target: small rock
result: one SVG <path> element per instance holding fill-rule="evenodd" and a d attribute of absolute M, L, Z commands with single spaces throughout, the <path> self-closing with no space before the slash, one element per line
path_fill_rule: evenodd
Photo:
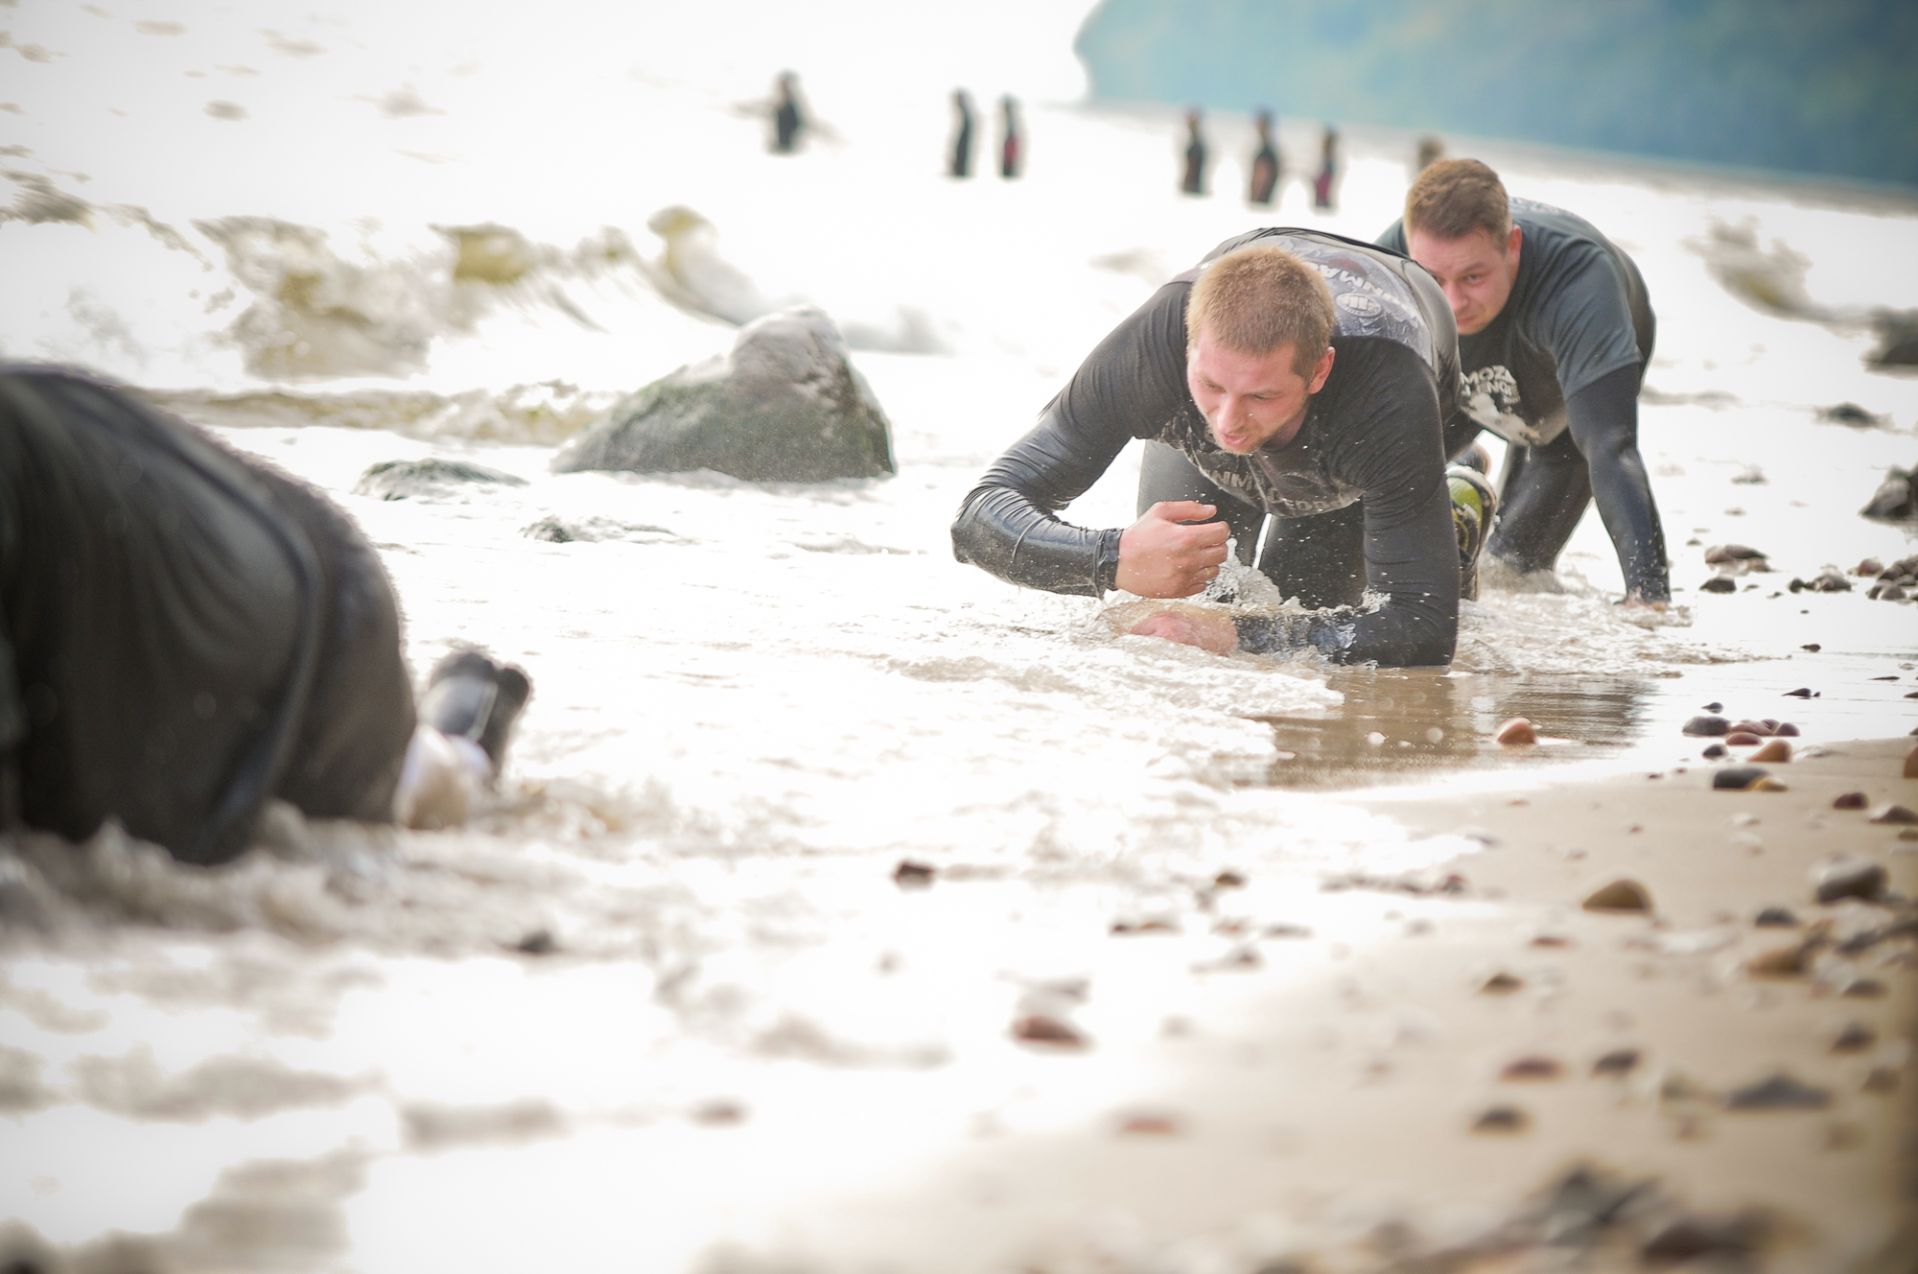
<path fill-rule="evenodd" d="M 1712 787 L 1716 790 L 1733 790 L 1738 791 L 1755 790 L 1755 785 L 1768 777 L 1768 772 L 1758 766 L 1744 765 L 1724 767 L 1715 771 L 1712 778 Z"/>
<path fill-rule="evenodd" d="M 1183 1133 L 1183 1124 L 1175 1115 L 1161 1112 L 1140 1112 L 1123 1117 L 1116 1130 L 1121 1136 L 1145 1136 L 1160 1137 L 1177 1136 Z"/>
<path fill-rule="evenodd" d="M 1753 762 L 1774 763 L 1786 763 L 1792 759 L 1791 745 L 1782 738 L 1773 738 L 1766 742 L 1754 752 L 1749 755 L 1747 759 Z"/>
<path fill-rule="evenodd" d="M 1537 743 L 1537 733 L 1532 723 L 1524 717 L 1517 717 L 1507 721 L 1499 727 L 1496 736 L 1496 742 L 1502 746 L 1510 746 Z"/>
<path fill-rule="evenodd" d="M 1759 927 L 1795 927 L 1800 923 L 1794 913 L 1784 907 L 1769 906 L 1758 911 L 1753 923 Z"/>
<path fill-rule="evenodd" d="M 1884 573 L 1884 565 L 1875 558 L 1865 558 L 1854 567 L 1853 573 L 1862 577 L 1875 577 Z"/>
<path fill-rule="evenodd" d="M 1868 816 L 1868 822 L 1875 824 L 1898 825 L 1918 824 L 1918 813 L 1905 806 L 1893 803 L 1887 803 L 1874 808 Z"/>
<path fill-rule="evenodd" d="M 1795 697 L 1807 699 L 1812 698 L 1814 692 L 1807 687 L 1801 687 L 1785 692 L 1785 697 Z"/>
<path fill-rule="evenodd" d="M 1854 402 L 1847 401 L 1836 405 L 1819 409 L 1818 414 L 1819 419 L 1857 427 L 1873 426 L 1883 423 L 1885 418 L 1879 414 L 1871 412 Z"/>
<path fill-rule="evenodd" d="M 1498 1105 L 1489 1108 L 1479 1114 L 1471 1125 L 1474 1133 L 1499 1134 L 1516 1134 L 1525 1131 L 1530 1126 L 1530 1116 L 1520 1108 L 1507 1105 Z"/>
<path fill-rule="evenodd" d="M 1641 1051 L 1630 1047 L 1615 1049 L 1607 1052 L 1594 1061 L 1591 1072 L 1596 1076 L 1622 1077 L 1632 1072 L 1641 1062 Z"/>
<path fill-rule="evenodd" d="M 1748 975 L 1759 978 L 1791 978 L 1801 976 L 1809 970 L 1809 953 L 1817 946 L 1812 942 L 1801 942 L 1764 950 L 1745 960 L 1744 967 Z"/>
<path fill-rule="evenodd" d="M 1831 1051 L 1835 1053 L 1853 1053 L 1863 1051 L 1874 1045 L 1877 1039 L 1876 1032 L 1863 1023 L 1854 1021 L 1845 1025 L 1834 1038 L 1831 1045 Z"/>
<path fill-rule="evenodd" d="M 1854 860 L 1843 860 L 1826 865 L 1818 871 L 1815 878 L 1815 898 L 1820 903 L 1829 903 L 1851 898 L 1869 901 L 1880 897 L 1885 891 L 1888 880 L 1886 869 L 1880 863 Z"/>
<path fill-rule="evenodd" d="M 1896 1070 L 1888 1066 L 1876 1066 L 1865 1077 L 1862 1086 L 1865 1091 L 1880 1094 L 1887 1094 L 1897 1090 L 1899 1083 L 1899 1076 Z"/>
<path fill-rule="evenodd" d="M 1702 749 L 1701 756 L 1705 759 L 1719 759 L 1728 755 L 1728 748 L 1722 743 L 1715 742 Z"/>
<path fill-rule="evenodd" d="M 1832 803 L 1832 808 L 1840 810 L 1853 810 L 1865 808 L 1869 800 L 1863 791 L 1853 791 L 1842 794 L 1834 799 Z"/>
<path fill-rule="evenodd" d="M 1683 733 L 1690 736 L 1713 737 L 1722 737 L 1728 733 L 1730 724 L 1725 717 L 1714 715 L 1692 717 L 1683 726 Z"/>
<path fill-rule="evenodd" d="M 730 1099 L 720 1098 L 703 1102 L 693 1108 L 689 1114 L 694 1122 L 710 1126 L 731 1126 L 744 1122 L 747 1116 L 746 1108 L 740 1103 Z"/>
<path fill-rule="evenodd" d="M 1238 871 L 1230 869 L 1223 869 L 1216 874 L 1213 881 L 1213 887 L 1221 889 L 1243 887 L 1246 883 L 1246 877 Z"/>
<path fill-rule="evenodd" d="M 558 944 L 550 929 L 540 928 L 528 932 L 513 944 L 513 949 L 522 954 L 537 956 L 552 954 L 558 949 Z"/>
<path fill-rule="evenodd" d="M 1726 1218 L 1681 1216 L 1664 1224 L 1644 1242 L 1640 1252 L 1640 1265 L 1652 1268 L 1683 1266 L 1690 1268 L 1747 1268 L 1751 1258 L 1762 1246 L 1769 1229 L 1765 1219 L 1755 1211 Z"/>
<path fill-rule="evenodd" d="M 1907 519 L 1918 513 L 1918 490 L 1914 490 L 1914 473 L 1893 466 L 1860 512 L 1863 517 L 1892 521 Z"/>
<path fill-rule="evenodd" d="M 1805 1084 L 1781 1072 L 1766 1079 L 1732 1091 L 1725 1096 L 1724 1105 L 1730 1110 L 1825 1109 L 1832 1103 L 1830 1091 Z"/>
<path fill-rule="evenodd" d="M 1012 1037 L 1023 1042 L 1063 1050 L 1083 1050 L 1090 1045 L 1085 1035 L 1069 1023 L 1046 1014 L 1032 1014 L 1014 1020 L 1011 1030 Z"/>
<path fill-rule="evenodd" d="M 1876 979 L 1864 977 L 1850 979 L 1839 991 L 1840 996 L 1845 998 L 1874 999 L 1882 998 L 1885 994 L 1885 985 Z"/>
<path fill-rule="evenodd" d="M 1524 984 L 1523 979 L 1504 971 L 1498 971 L 1481 983 L 1477 991 L 1482 994 L 1510 994 L 1522 988 Z"/>
<path fill-rule="evenodd" d="M 1724 741 L 1728 747 L 1750 747 L 1758 745 L 1762 740 L 1762 736 L 1749 731 L 1735 730 L 1726 735 Z"/>
<path fill-rule="evenodd" d="M 1541 1055 L 1528 1055 L 1514 1060 L 1503 1067 L 1500 1074 L 1501 1080 L 1512 1082 L 1533 1082 L 1558 1080 L 1563 1074 L 1563 1065 L 1556 1059 Z"/>
<path fill-rule="evenodd" d="M 1699 591 L 1709 593 L 1732 593 L 1737 591 L 1738 584 L 1731 578 L 1723 575 L 1716 575 L 1709 578 L 1699 585 Z"/>
<path fill-rule="evenodd" d="M 1618 913 L 1642 913 L 1651 911 L 1652 904 L 1649 892 L 1641 883 L 1627 878 L 1620 878 L 1604 885 L 1586 897 L 1582 904 L 1583 909 L 1590 911 Z"/>
<path fill-rule="evenodd" d="M 1708 565 L 1719 565 L 1737 563 L 1765 562 L 1768 555 L 1764 552 L 1745 545 L 1732 543 L 1712 546 L 1705 551 L 1704 560 Z"/>
<path fill-rule="evenodd" d="M 1722 703 L 1716 702 L 1711 702 L 1703 706 L 1703 711 L 1710 713 L 1717 713 L 1722 712 L 1723 708 Z"/>
<path fill-rule="evenodd" d="M 930 885 L 934 880 L 936 873 L 934 866 L 909 859 L 902 859 L 897 865 L 893 874 L 893 882 L 902 888 L 922 888 Z"/>
<path fill-rule="evenodd" d="M 526 481 L 517 476 L 460 460 L 426 458 L 422 459 L 381 462 L 368 468 L 355 485 L 353 493 L 393 501 L 441 493 L 450 488 L 468 484 L 490 484 L 508 486 L 526 486 Z"/>
<path fill-rule="evenodd" d="M 1785 737 L 1800 737 L 1801 733 L 1799 727 L 1790 722 L 1781 722 L 1773 732 L 1776 736 Z"/>

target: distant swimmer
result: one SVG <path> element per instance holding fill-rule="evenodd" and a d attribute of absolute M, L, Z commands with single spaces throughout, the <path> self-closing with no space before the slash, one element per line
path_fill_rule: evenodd
<path fill-rule="evenodd" d="M 1454 411 L 1459 382 L 1453 318 L 1437 285 L 1408 258 L 1310 229 L 1262 229 L 1229 239 L 1165 285 L 1099 343 L 1042 413 L 1035 427 L 995 461 L 963 502 L 952 529 L 956 557 L 1017 585 L 1093 597 L 1117 588 L 1151 600 L 1193 597 L 1214 584 L 1235 536 L 1240 556 L 1310 610 L 1303 614 L 1162 606 L 1129 629 L 1216 651 L 1316 648 L 1338 663 L 1447 665 L 1455 652 L 1461 585 L 1479 551 L 1476 532 L 1462 538 L 1453 503 L 1463 497 L 1477 509 L 1491 498 L 1466 479 L 1448 485 L 1440 426 Z M 1057 512 L 1090 488 L 1134 438 L 1146 441 L 1135 524 L 1124 529 L 1087 529 L 1062 521 Z M 1358 608 L 1368 588 L 1385 599 L 1375 610 Z"/>
<path fill-rule="evenodd" d="M 1251 160 L 1248 199 L 1254 206 L 1269 207 L 1273 202 L 1281 175 L 1281 160 L 1273 136 L 1274 119 L 1271 110 L 1261 110 L 1256 117 L 1257 146 Z"/>
<path fill-rule="evenodd" d="M 530 685 L 524 673 L 476 651 L 456 653 L 436 668 L 418 712 L 401 645 L 401 618 L 388 578 L 374 550 L 342 511 L 305 485 L 99 379 L 48 366 L 0 365 L 0 830 L 24 825 L 82 841 L 111 819 L 187 863 L 216 864 L 242 853 L 265 802 L 282 799 L 311 817 L 440 825 L 458 821 L 497 771 Z"/>
<path fill-rule="evenodd" d="M 776 93 L 772 118 L 773 126 L 772 149 L 775 154 L 790 154 L 797 150 L 807 126 L 807 118 L 798 95 L 797 75 L 793 72 L 785 71 L 780 74 L 776 82 Z"/>
<path fill-rule="evenodd" d="M 1208 161 L 1208 147 L 1202 131 L 1203 116 L 1200 110 L 1195 107 L 1187 110 L 1185 116 L 1187 142 L 1184 152 L 1180 189 L 1183 194 L 1198 196 L 1205 194 L 1206 189 L 1205 178 Z"/>
<path fill-rule="evenodd" d="M 1618 557 L 1627 602 L 1663 606 L 1670 597 L 1666 546 L 1638 438 L 1637 401 L 1654 344 L 1655 320 L 1643 279 L 1631 258 L 1581 217 L 1543 204 L 1510 198 L 1494 171 L 1475 159 L 1440 160 L 1420 174 L 1407 195 L 1404 217 L 1378 238 L 1382 245 L 1408 252 L 1438 280 L 1456 316 L 1465 382 L 1461 418 L 1448 427 L 1448 454 L 1459 454 L 1482 427 L 1511 443 L 1501 478 L 1502 511 L 1488 547 L 1492 559 L 1520 572 L 1550 572 L 1588 504 L 1595 502 Z"/>
<path fill-rule="evenodd" d="M 952 94 L 955 122 L 948 160 L 947 171 L 950 177 L 961 179 L 970 177 L 974 145 L 974 120 L 970 96 L 964 89 L 956 89 Z"/>

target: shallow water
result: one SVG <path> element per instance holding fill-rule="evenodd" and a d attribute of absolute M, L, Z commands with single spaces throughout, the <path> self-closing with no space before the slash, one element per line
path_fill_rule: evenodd
<path fill-rule="evenodd" d="M 1014 1014 L 1064 1005 L 1104 1039 L 1146 1038 L 1236 946 L 1210 926 L 1217 906 L 1365 943 L 1369 932 L 1318 885 L 1344 871 L 1414 871 L 1471 848 L 1465 836 L 1413 838 L 1369 799 L 1385 787 L 1545 784 L 1593 769 L 1703 764 L 1681 724 L 1704 707 L 1793 720 L 1808 746 L 1911 730 L 1918 611 L 1851 593 L 1790 593 L 1790 578 L 1918 552 L 1911 529 L 1856 517 L 1887 465 L 1918 463 L 1918 378 L 1866 369 L 1869 307 L 1918 305 L 1918 199 L 1483 145 L 1514 189 L 1587 214 L 1639 257 L 1661 319 L 1642 431 L 1681 592 L 1666 617 L 1621 613 L 1611 546 L 1588 516 L 1548 593 L 1495 586 L 1466 608 L 1453 670 L 1341 670 L 1306 659 L 1220 658 L 1112 632 L 1099 602 L 1016 591 L 951 561 L 947 523 L 968 487 L 1097 339 L 1161 280 L 1256 219 L 1234 197 L 1176 198 L 1176 111 L 1086 109 L 1061 99 L 1055 59 L 1005 68 L 976 13 L 957 20 L 940 71 L 1028 94 L 1030 177 L 957 186 L 938 177 L 947 84 L 861 81 L 862 62 L 735 7 L 665 19 L 562 4 L 537 42 L 516 11 L 350 5 L 231 14 L 185 2 L 148 15 L 30 2 L 8 8 L 0 234 L 0 352 L 83 363 L 138 387 L 334 495 L 379 546 L 405 608 L 414 669 L 471 640 L 527 667 L 536 686 L 495 807 L 466 831 L 428 835 L 270 819 L 257 853 L 220 872 L 187 871 L 109 831 L 83 851 L 31 837 L 0 854 L 0 1212 L 64 1249 L 113 1235 L 189 1269 L 589 1266 L 620 1250 L 648 1269 L 769 1269 L 816 1205 L 886 1231 L 869 1201 L 953 1179 L 975 1138 L 1068 1128 L 1146 1079 L 1109 1070 L 1062 1087 L 1004 1036 Z M 734 317 L 803 296 L 836 318 L 894 425 L 896 478 L 815 486 L 549 472 L 553 450 L 624 393 L 731 342 Z M 1354 127 L 1340 213 L 1314 214 L 1295 179 L 1271 219 L 1369 237 L 1394 217 L 1414 138 Z M 766 157 L 752 100 L 792 53 L 836 135 L 787 163 Z M 431 455 L 466 458 L 526 480 L 387 501 L 354 491 L 372 464 Z M 1110 951 L 1114 923 L 1183 924 L 1178 976 Z M 1731 540 L 1765 548 L 1775 569 L 1708 596 L 1703 548 Z M 1129 454 L 1069 514 L 1093 526 L 1130 521 L 1136 460 Z M 1233 191 L 1247 121 L 1219 119 L 1217 191 Z M 1511 715 L 1536 721 L 1542 743 L 1501 750 L 1489 734 Z M 1300 116 L 1281 134 L 1295 178 L 1317 125 Z M 1751 305 L 1752 277 L 1798 293 L 1790 313 Z M 1886 417 L 1862 429 L 1817 418 L 1842 400 Z M 1071 6 L 1020 6 L 1019 21 L 1071 26 Z M 552 517 L 582 534 L 559 545 L 523 533 Z M 902 859 L 931 867 L 935 889 L 894 883 Z M 1254 888 L 1215 898 L 1224 870 L 1252 874 Z"/>

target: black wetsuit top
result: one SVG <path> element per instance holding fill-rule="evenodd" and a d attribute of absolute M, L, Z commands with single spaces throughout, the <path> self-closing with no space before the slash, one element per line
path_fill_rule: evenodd
<path fill-rule="evenodd" d="M 84 840 L 109 817 L 186 861 L 215 862 L 240 852 L 263 801 L 280 796 L 312 816 L 390 821 L 394 789 L 415 720 L 410 678 L 401 654 L 398 608 L 378 557 L 342 513 L 315 491 L 103 382 L 57 369 L 0 365 L 0 830 L 17 822 Z"/>
<path fill-rule="evenodd" d="M 1519 263 L 1510 295 L 1498 316 L 1480 332 L 1458 337 L 1464 377 L 1463 415 L 1447 429 L 1448 452 L 1455 455 L 1481 427 L 1538 454 L 1530 475 L 1502 501 L 1501 530 L 1490 548 L 1527 569 L 1549 568 L 1588 497 L 1595 498 L 1617 551 L 1627 591 L 1660 601 L 1669 595 L 1662 531 L 1637 443 L 1637 393 L 1653 348 L 1656 322 L 1642 277 L 1632 259 L 1581 217 L 1547 205 L 1513 197 L 1511 216 L 1522 232 Z M 1402 224 L 1396 221 L 1377 241 L 1398 253 L 1408 250 Z M 1564 474 L 1573 445 L 1585 460 L 1583 475 Z"/>
<path fill-rule="evenodd" d="M 1121 529 L 1080 529 L 1053 516 L 1097 481 L 1130 439 L 1157 440 L 1177 449 L 1211 481 L 1246 502 L 1280 517 L 1303 518 L 1361 503 L 1366 584 L 1387 599 L 1376 612 L 1325 617 L 1292 639 L 1309 640 L 1343 661 L 1426 666 L 1450 661 L 1456 637 L 1460 569 L 1443 469 L 1440 424 L 1455 410 L 1458 378 L 1453 317 L 1434 281 L 1407 259 L 1370 245 L 1315 231 L 1267 228 L 1227 240 L 1194 269 L 1167 283 L 1102 341 L 1043 412 L 1036 426 L 997 460 L 964 502 L 952 530 L 956 555 L 1014 583 L 1064 593 L 1097 595 L 1115 586 Z M 1186 307 L 1190 287 L 1207 262 L 1254 242 L 1272 242 L 1301 256 L 1324 274 L 1335 299 L 1334 367 L 1291 442 L 1242 457 L 1218 450 L 1186 386 Z"/>

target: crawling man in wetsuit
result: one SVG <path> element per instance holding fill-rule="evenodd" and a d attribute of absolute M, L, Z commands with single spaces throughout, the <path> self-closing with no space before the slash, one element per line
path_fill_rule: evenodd
<path fill-rule="evenodd" d="M 311 817 L 437 825 L 460 820 L 475 787 L 497 771 L 515 718 L 531 690 L 524 673 L 475 651 L 458 651 L 436 667 L 418 710 L 402 654 L 399 610 L 384 568 L 357 528 L 321 494 L 104 381 L 65 369 L 0 364 L 0 832 L 22 824 L 81 842 L 110 818 L 186 863 L 212 864 L 238 856 L 267 800 L 282 799 Z"/>
<path fill-rule="evenodd" d="M 999 458 L 965 499 L 952 530 L 956 556 L 1018 585 L 1095 596 L 1115 587 L 1145 598 L 1172 599 L 1198 595 L 1217 577 L 1233 536 L 1241 554 L 1309 610 L 1301 616 L 1170 607 L 1130 629 L 1223 652 L 1313 647 L 1337 662 L 1408 666 L 1449 664 L 1456 644 L 1462 566 L 1441 439 L 1441 424 L 1452 415 L 1459 386 L 1452 315 L 1429 276 L 1401 255 L 1322 232 L 1265 228 L 1229 240 L 1161 288 L 1096 347 L 1028 433 Z M 1127 529 L 1085 529 L 1055 515 L 1092 485 L 1133 438 L 1148 442 L 1140 477 L 1140 519 Z M 1368 588 L 1385 599 L 1376 609 L 1357 609 Z"/>
<path fill-rule="evenodd" d="M 1447 455 L 1459 455 L 1483 427 L 1510 443 L 1500 482 L 1500 512 L 1487 548 L 1492 560 L 1520 573 L 1549 572 L 1588 505 L 1595 501 L 1621 568 L 1626 603 L 1663 607 L 1671 596 L 1662 528 L 1637 440 L 1638 396 L 1653 347 L 1656 321 L 1635 262 L 1588 222 L 1566 211 L 1509 196 L 1494 170 L 1474 159 L 1437 161 L 1422 172 L 1408 192 L 1403 218 L 1379 237 L 1380 244 L 1410 255 L 1439 282 L 1456 318 L 1464 380 L 1463 415 L 1447 428 Z"/>

